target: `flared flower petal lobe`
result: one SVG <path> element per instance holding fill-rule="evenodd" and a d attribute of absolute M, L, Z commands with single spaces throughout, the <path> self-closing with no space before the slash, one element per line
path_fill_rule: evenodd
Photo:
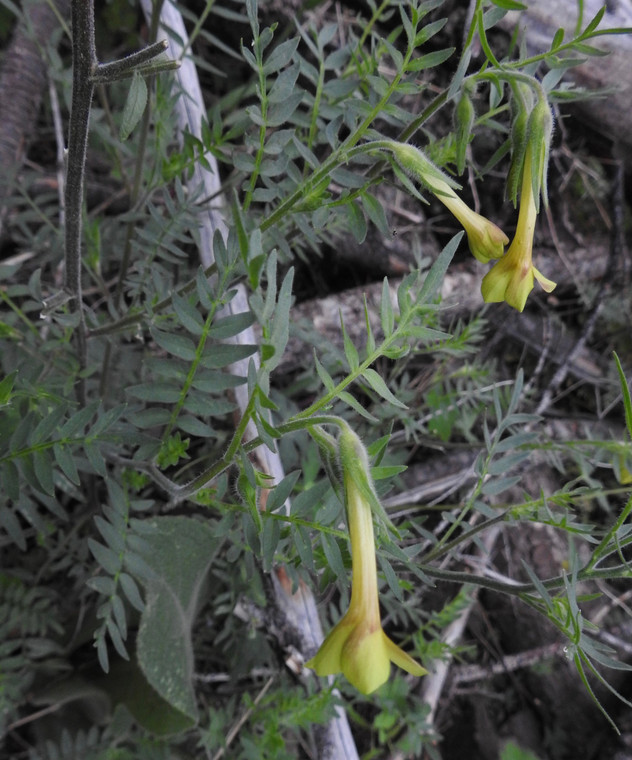
<path fill-rule="evenodd" d="M 547 278 L 543 275 L 533 266 L 533 273 L 535 277 L 545 292 L 549 293 L 553 291 L 556 286 L 555 282 Z"/>
<path fill-rule="evenodd" d="M 393 642 L 385 633 L 384 635 L 390 660 L 394 664 L 405 671 L 414 676 L 419 677 L 425 675 L 429 672 L 423 667 L 407 653 Z"/>
<path fill-rule="evenodd" d="M 418 677 L 428 673 L 425 669 L 391 640 L 384 632 L 378 619 L 377 628 L 371 629 L 371 625 L 365 620 L 360 620 L 355 624 L 349 620 L 348 612 L 327 636 L 317 653 L 306 665 L 314 670 L 319 677 L 342 673 L 354 687 L 364 694 L 371 694 L 389 679 L 391 662 L 411 674 Z"/>
<path fill-rule="evenodd" d="M 347 620 L 348 614 L 346 614 L 330 632 L 324 640 L 315 656 L 306 663 L 306 666 L 313 669 L 318 676 L 327 676 L 336 674 L 342 672 L 342 651 L 344 646 L 353 630 L 354 625 Z"/>
<path fill-rule="evenodd" d="M 363 694 L 369 694 L 376 690 L 388 680 L 390 673 L 390 660 L 386 644 L 386 637 L 380 626 L 372 632 L 362 630 L 363 626 L 358 627 L 347 641 L 343 649 L 342 672 L 349 682 Z"/>

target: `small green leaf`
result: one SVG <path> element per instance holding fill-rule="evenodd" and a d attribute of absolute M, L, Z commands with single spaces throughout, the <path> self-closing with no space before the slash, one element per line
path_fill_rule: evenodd
<path fill-rule="evenodd" d="M 626 426 L 631 437 L 632 435 L 632 402 L 628 384 L 621 364 L 618 355 L 614 352 L 614 357 L 620 382 L 622 392 L 625 415 Z"/>
<path fill-rule="evenodd" d="M 384 465 L 371 468 L 371 474 L 374 481 L 376 481 L 391 478 L 407 470 L 407 465 Z"/>
<path fill-rule="evenodd" d="M 448 19 L 446 18 L 442 18 L 423 27 L 416 35 L 414 41 L 414 48 L 418 47 L 426 42 L 443 29 Z"/>
<path fill-rule="evenodd" d="M 144 609 L 144 603 L 135 580 L 127 573 L 123 572 L 120 575 L 118 580 L 128 600 L 133 607 L 141 613 Z"/>
<path fill-rule="evenodd" d="M 396 398 L 389 389 L 381 376 L 375 371 L 375 370 L 368 368 L 361 374 L 367 381 L 376 393 L 377 393 L 383 398 L 399 408 L 407 409 L 407 406 Z"/>
<path fill-rule="evenodd" d="M 178 402 L 181 394 L 180 388 L 175 383 L 157 381 L 159 382 L 142 384 L 130 387 L 124 390 L 130 395 L 143 400 L 152 401 L 156 403 L 168 403 L 173 404 Z M 151 423 L 156 424 L 156 420 L 150 420 Z"/>
<path fill-rule="evenodd" d="M 58 430 L 65 415 L 66 408 L 61 404 L 56 407 L 38 423 L 35 429 L 29 437 L 29 441 L 31 444 L 43 442 L 47 442 L 50 438 L 52 433 Z"/>
<path fill-rule="evenodd" d="M 61 440 L 73 437 L 78 433 L 82 433 L 90 422 L 100 404 L 100 401 L 96 401 L 79 410 L 71 417 L 64 424 L 58 432 L 59 439 Z"/>
<path fill-rule="evenodd" d="M 124 552 L 125 548 L 125 543 L 124 536 L 116 530 L 116 528 L 109 522 L 98 515 L 94 519 L 98 530 L 109 548 L 118 555 Z"/>
<path fill-rule="evenodd" d="M 391 301 L 391 294 L 388 279 L 385 277 L 383 281 L 382 290 L 380 309 L 380 316 L 382 328 L 385 337 L 389 337 L 393 332 L 395 324 L 395 317 L 393 307 Z"/>
<path fill-rule="evenodd" d="M 357 350 L 346 330 L 343 321 L 342 312 L 340 312 L 340 317 L 341 329 L 343 337 L 344 351 L 351 371 L 355 371 L 359 365 L 359 355 Z"/>
<path fill-rule="evenodd" d="M 443 63 L 454 53 L 455 49 L 452 47 L 426 54 L 410 61 L 407 67 L 407 71 L 418 72 L 425 69 L 435 67 Z"/>
<path fill-rule="evenodd" d="M 17 545 L 20 550 L 26 551 L 27 547 L 25 535 L 19 521 L 14 512 L 9 506 L 2 504 L 0 507 L 0 527 L 4 529 L 13 542 Z"/>
<path fill-rule="evenodd" d="M 170 354 L 186 361 L 194 361 L 196 354 L 196 350 L 192 341 L 186 336 L 165 332 L 152 327 L 150 331 L 155 342 L 162 348 Z"/>
<path fill-rule="evenodd" d="M 295 37 L 278 45 L 271 53 L 265 62 L 263 68 L 264 74 L 269 74 L 278 71 L 289 63 L 293 57 L 297 49 L 300 37 Z"/>
<path fill-rule="evenodd" d="M 100 575 L 95 577 L 90 578 L 86 581 L 86 585 L 90 588 L 105 596 L 112 596 L 116 590 L 116 583 L 114 579 L 109 576 Z"/>
<path fill-rule="evenodd" d="M 601 49 L 594 46 L 583 43 L 575 43 L 572 50 L 588 56 L 605 57 L 610 54 L 608 50 Z"/>
<path fill-rule="evenodd" d="M 233 337 L 249 327 L 254 323 L 255 317 L 253 313 L 249 311 L 230 315 L 222 318 L 213 323 L 209 331 L 209 335 L 216 339 L 224 339 Z"/>
<path fill-rule="evenodd" d="M 288 121 L 301 102 L 303 97 L 302 91 L 291 95 L 283 102 L 272 105 L 267 116 L 266 122 L 268 126 L 275 127 L 279 126 Z"/>
<path fill-rule="evenodd" d="M 434 263 L 426 277 L 418 298 L 419 303 L 424 303 L 431 300 L 443 281 L 444 276 L 464 233 L 462 231 L 452 238 L 444 248 Z"/>
<path fill-rule="evenodd" d="M 280 537 L 280 523 L 275 519 L 266 519 L 263 524 L 263 529 L 260 536 L 263 567 L 264 572 L 270 572 L 274 563 L 274 554 L 278 545 Z"/>
<path fill-rule="evenodd" d="M 605 14 L 607 9 L 607 5 L 605 3 L 598 11 L 591 21 L 587 25 L 582 34 L 582 38 L 593 33 L 597 28 L 601 22 Z"/>
<path fill-rule="evenodd" d="M 38 481 L 43 491 L 47 494 L 52 496 L 54 492 L 53 470 L 50 453 L 47 449 L 42 449 L 34 451 L 33 458 L 34 470 Z"/>
<path fill-rule="evenodd" d="M 378 419 L 364 408 L 348 391 L 339 391 L 338 397 L 363 417 L 373 423 L 377 423 Z"/>
<path fill-rule="evenodd" d="M 201 366 L 212 369 L 218 369 L 238 362 L 241 360 L 249 357 L 257 351 L 258 346 L 254 344 L 242 344 L 236 345 L 226 344 L 208 345 L 201 359 Z"/>
<path fill-rule="evenodd" d="M 514 476 L 497 479 L 491 479 L 484 483 L 481 489 L 481 493 L 486 496 L 495 496 L 510 488 L 520 481 L 520 476 Z"/>
<path fill-rule="evenodd" d="M 217 393 L 232 389 L 245 383 L 247 379 L 225 372 L 210 370 L 201 370 L 196 375 L 193 381 L 193 387 L 205 393 Z"/>
<path fill-rule="evenodd" d="M 268 94 L 268 101 L 271 103 L 277 103 L 282 102 L 292 95 L 294 91 L 299 72 L 300 66 L 296 63 L 283 71 L 278 75 L 271 88 Z"/>
<path fill-rule="evenodd" d="M 5 461 L 0 463 L 0 482 L 4 488 L 6 497 L 14 501 L 18 501 L 20 497 L 20 474 L 15 462 L 10 459 L 6 459 Z"/>
<path fill-rule="evenodd" d="M 527 5 L 524 4 L 515 0 L 492 0 L 492 3 L 498 7 L 505 10 L 517 10 L 522 11 L 527 10 Z"/>
<path fill-rule="evenodd" d="M 384 205 L 373 196 L 368 193 L 363 193 L 361 196 L 361 200 L 364 208 L 369 218 L 373 223 L 384 235 L 388 236 L 390 233 L 388 223 L 384 209 Z"/>
<path fill-rule="evenodd" d="M 91 538 L 88 538 L 88 546 L 91 552 L 99 564 L 105 571 L 111 575 L 115 575 L 120 569 L 121 563 L 117 554 L 105 546 Z"/>
<path fill-rule="evenodd" d="M 331 392 L 335 390 L 335 385 L 334 381 L 331 376 L 324 367 L 318 359 L 316 355 L 314 355 L 314 361 L 317 373 L 321 381 L 327 390 L 327 391 Z"/>
<path fill-rule="evenodd" d="M 58 443 L 54 443 L 53 448 L 53 452 L 57 463 L 64 474 L 73 485 L 80 485 L 80 480 L 74 458 L 68 447 Z"/>
<path fill-rule="evenodd" d="M 339 577 L 344 577 L 346 572 L 339 546 L 335 538 L 325 533 L 321 533 L 321 544 L 329 566 L 334 574 Z"/>
<path fill-rule="evenodd" d="M 270 343 L 273 347 L 275 351 L 274 357 L 266 362 L 266 369 L 270 372 L 277 367 L 283 356 L 289 337 L 289 316 L 292 303 L 292 286 L 294 273 L 294 269 L 290 268 L 286 274 L 280 288 L 272 322 L 270 329 Z"/>
<path fill-rule="evenodd" d="M 555 51 L 563 42 L 565 34 L 565 28 L 558 28 L 551 43 L 550 50 Z"/>
<path fill-rule="evenodd" d="M 270 492 L 266 502 L 266 511 L 275 511 L 284 505 L 296 483 L 301 473 L 297 470 L 288 475 Z"/>
<path fill-rule="evenodd" d="M 0 408 L 7 405 L 11 397 L 11 393 L 17 374 L 17 369 L 4 378 L 0 383 Z"/>
<path fill-rule="evenodd" d="M 345 211 L 349 228 L 355 239 L 358 244 L 363 243 L 366 237 L 368 227 L 364 215 L 355 201 L 351 201 L 344 206 Z"/>
<path fill-rule="evenodd" d="M 147 103 L 147 86 L 142 75 L 135 71 L 132 78 L 123 112 L 119 134 L 120 140 L 126 140 L 141 119 Z"/>
<path fill-rule="evenodd" d="M 180 322 L 185 329 L 190 333 L 196 336 L 201 335 L 204 329 L 204 320 L 197 310 L 188 299 L 186 299 L 174 292 L 172 295 L 172 304 Z"/>

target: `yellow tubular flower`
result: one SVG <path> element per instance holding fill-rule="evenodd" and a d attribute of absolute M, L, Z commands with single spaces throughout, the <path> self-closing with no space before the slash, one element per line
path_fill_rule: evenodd
<path fill-rule="evenodd" d="M 342 672 L 351 684 L 364 694 L 369 694 L 381 686 L 389 678 L 391 662 L 417 677 L 428 672 L 392 641 L 382 630 L 379 606 L 373 523 L 371 507 L 348 468 L 345 468 L 343 477 L 346 496 L 347 515 L 351 544 L 352 562 L 352 589 L 349 609 L 328 635 L 315 656 L 306 664 L 320 676 L 332 675 Z M 348 443 L 362 445 L 351 430 L 341 433 L 341 439 L 346 438 Z"/>
<path fill-rule="evenodd" d="M 533 266 L 532 259 L 533 239 L 537 215 L 537 210 L 532 181 L 532 168 L 531 141 L 526 149 L 521 190 L 521 198 L 518 221 L 515 236 L 507 252 L 483 278 L 481 289 L 484 301 L 489 303 L 506 301 L 512 307 L 522 312 L 529 294 L 534 286 L 534 277 L 546 292 L 550 292 L 556 287 L 556 283 L 546 278 Z"/>
<path fill-rule="evenodd" d="M 487 263 L 492 259 L 498 259 L 503 256 L 505 245 L 510 241 L 505 233 L 496 225 L 485 217 L 472 210 L 446 183 L 433 177 L 428 183 L 430 188 L 436 196 L 453 214 L 463 227 L 467 235 L 470 251 L 479 262 Z"/>
<path fill-rule="evenodd" d="M 451 212 L 465 229 L 470 250 L 476 259 L 486 264 L 492 259 L 499 259 L 504 254 L 504 247 L 510 240 L 500 228 L 485 217 L 472 210 L 456 193 L 447 180 L 446 175 L 425 156 L 421 150 L 411 145 L 394 141 L 387 141 L 388 146 L 399 165 L 409 174 L 425 185 Z"/>

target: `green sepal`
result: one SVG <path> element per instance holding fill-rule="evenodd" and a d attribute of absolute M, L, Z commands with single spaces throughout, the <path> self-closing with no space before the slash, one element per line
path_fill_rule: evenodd
<path fill-rule="evenodd" d="M 464 92 L 457 105 L 455 110 L 456 142 L 456 162 L 458 174 L 462 174 L 465 168 L 466 154 L 468 146 L 472 137 L 472 131 L 475 119 L 475 110 L 472 101 L 467 92 Z"/>
<path fill-rule="evenodd" d="M 551 109 L 546 99 L 541 97 L 531 113 L 528 124 L 528 139 L 532 146 L 531 154 L 533 191 L 536 207 L 539 213 L 540 195 L 545 206 L 548 207 L 547 179 L 550 148 L 554 124 Z"/>
<path fill-rule="evenodd" d="M 340 461 L 344 478 L 347 485 L 347 477 L 358 490 L 365 501 L 369 504 L 374 517 L 384 529 L 398 535 L 396 528 L 390 520 L 376 493 L 370 471 L 370 465 L 367 451 L 359 436 L 346 424 L 342 429 L 338 440 Z"/>

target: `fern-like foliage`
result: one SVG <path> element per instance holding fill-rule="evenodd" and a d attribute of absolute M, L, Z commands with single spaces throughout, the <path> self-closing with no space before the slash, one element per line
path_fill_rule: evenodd
<path fill-rule="evenodd" d="M 112 643 L 117 653 L 125 659 L 130 659 L 125 643 L 128 633 L 128 606 L 140 614 L 145 607 L 136 579 L 148 580 L 153 574 L 142 555 L 147 552 L 147 545 L 143 538 L 149 529 L 141 517 L 134 517 L 134 513 L 141 514 L 154 505 L 152 501 L 133 499 L 115 481 L 108 481 L 108 503 L 102 506 L 103 514 L 95 516 L 95 525 L 103 541 L 88 538 L 88 545 L 99 566 L 99 573 L 88 579 L 87 585 L 99 594 L 101 600 L 95 614 L 100 621 L 94 633 L 95 643 L 100 664 L 104 671 L 109 671 L 108 639 Z"/>

